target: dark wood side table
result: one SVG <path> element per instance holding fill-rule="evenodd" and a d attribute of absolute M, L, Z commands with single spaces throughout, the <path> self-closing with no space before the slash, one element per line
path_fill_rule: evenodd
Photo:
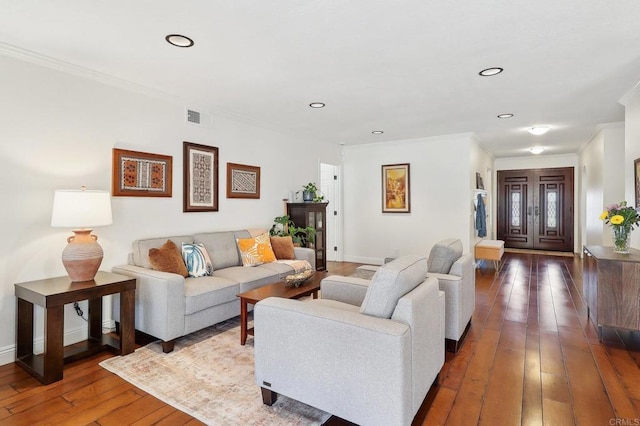
<path fill-rule="evenodd" d="M 17 303 L 17 313 L 16 336 L 17 342 L 16 363 L 45 385 L 63 379 L 63 364 L 85 357 L 104 350 L 110 350 L 116 354 L 125 355 L 133 352 L 135 336 L 134 325 L 136 279 L 122 275 L 99 271 L 94 280 L 83 282 L 72 282 L 68 276 L 39 280 L 15 284 L 15 292 Z M 88 300 L 88 319 L 89 333 L 86 341 L 65 348 L 63 343 L 64 325 L 64 304 Z M 120 338 L 102 333 L 102 296 L 120 293 Z M 44 308 L 44 353 L 36 355 L 33 352 L 33 333 L 34 304 Z"/>
<path fill-rule="evenodd" d="M 248 304 L 254 305 L 260 301 L 269 297 L 278 297 L 291 299 L 295 299 L 311 295 L 315 300 L 318 296 L 318 292 L 320 289 L 320 282 L 323 274 L 316 273 L 312 278 L 303 285 L 299 287 L 287 287 L 284 282 L 279 282 L 261 287 L 241 293 L 236 296 L 240 298 L 241 310 L 241 335 L 240 337 L 241 345 L 245 345 L 248 335 L 254 335 L 254 328 L 248 328 Z"/>

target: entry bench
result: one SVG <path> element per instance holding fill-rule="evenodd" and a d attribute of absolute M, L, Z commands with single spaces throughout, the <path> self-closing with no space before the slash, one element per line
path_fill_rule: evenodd
<path fill-rule="evenodd" d="M 504 251 L 504 241 L 500 240 L 490 240 L 486 239 L 479 242 L 475 245 L 475 256 L 476 260 L 480 259 L 489 260 L 493 260 L 496 271 L 499 269 L 501 259 L 503 255 Z"/>

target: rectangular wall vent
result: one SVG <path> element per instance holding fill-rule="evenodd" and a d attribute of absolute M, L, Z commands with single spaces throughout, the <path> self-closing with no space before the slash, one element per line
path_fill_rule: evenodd
<path fill-rule="evenodd" d="M 200 113 L 197 111 L 189 109 L 187 109 L 187 122 L 196 124 L 200 124 L 201 120 Z"/>

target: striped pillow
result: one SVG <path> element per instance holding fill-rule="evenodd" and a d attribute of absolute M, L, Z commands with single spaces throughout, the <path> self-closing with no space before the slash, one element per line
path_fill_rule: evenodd
<path fill-rule="evenodd" d="M 182 243 L 182 256 L 188 272 L 189 277 L 199 277 L 211 275 L 212 269 L 212 263 L 205 247 L 203 244 L 194 244 Z"/>

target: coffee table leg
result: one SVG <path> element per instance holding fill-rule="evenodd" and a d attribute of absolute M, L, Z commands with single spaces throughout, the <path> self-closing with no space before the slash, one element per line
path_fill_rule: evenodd
<path fill-rule="evenodd" d="M 247 310 L 248 312 L 247 301 L 242 297 L 240 301 L 241 307 L 241 312 L 240 316 L 241 324 L 241 334 L 240 339 L 241 345 L 245 345 L 247 338 Z"/>

